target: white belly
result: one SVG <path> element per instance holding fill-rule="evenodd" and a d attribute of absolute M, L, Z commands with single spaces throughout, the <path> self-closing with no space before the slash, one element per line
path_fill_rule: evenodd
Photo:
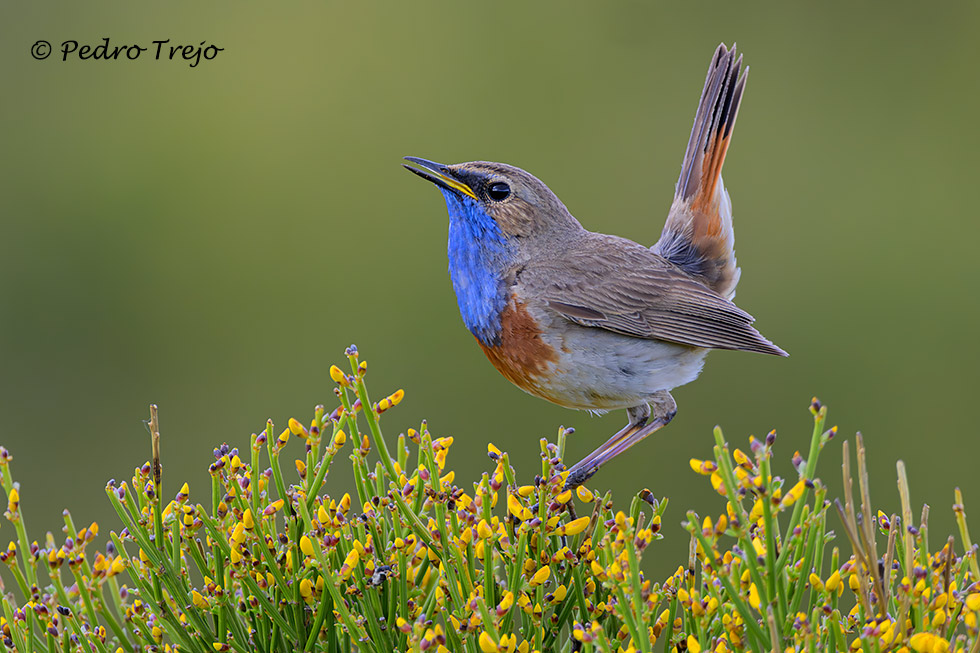
<path fill-rule="evenodd" d="M 690 347 L 661 341 L 636 338 L 597 328 L 582 327 L 565 322 L 560 337 L 553 332 L 547 340 L 560 353 L 544 383 L 547 398 L 566 407 L 602 411 L 636 406 L 647 401 L 657 391 L 668 390 L 689 383 L 699 375 L 708 349 Z"/>

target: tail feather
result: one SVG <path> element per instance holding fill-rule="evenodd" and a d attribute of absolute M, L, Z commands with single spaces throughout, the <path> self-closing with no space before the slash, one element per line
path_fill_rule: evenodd
<path fill-rule="evenodd" d="M 735 262 L 730 202 L 721 179 L 721 172 L 746 82 L 748 68 L 741 74 L 742 56 L 736 57 L 735 45 L 730 51 L 722 43 L 716 51 L 710 64 L 676 188 L 674 201 L 660 240 L 654 247 L 656 251 L 684 269 L 724 296 L 733 297 L 738 277 L 738 269 Z"/>

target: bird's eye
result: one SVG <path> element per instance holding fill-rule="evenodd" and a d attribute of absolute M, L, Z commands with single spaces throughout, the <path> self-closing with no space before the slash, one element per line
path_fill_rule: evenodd
<path fill-rule="evenodd" d="M 510 194 L 511 190 L 508 184 L 501 182 L 497 182 L 492 184 L 488 187 L 487 194 L 489 198 L 495 201 L 501 201 L 507 198 Z"/>

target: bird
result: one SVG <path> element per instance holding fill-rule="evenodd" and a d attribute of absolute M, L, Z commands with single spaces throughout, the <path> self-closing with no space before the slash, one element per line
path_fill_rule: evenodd
<path fill-rule="evenodd" d="M 522 390 L 563 407 L 600 413 L 623 408 L 629 423 L 589 455 L 566 470 L 565 490 L 584 484 L 601 467 L 671 421 L 678 410 L 670 391 L 697 378 L 710 349 L 724 349 L 788 356 L 753 326 L 754 318 L 732 302 L 740 275 L 735 256 L 731 202 L 721 176 L 749 71 L 742 71 L 742 56 L 721 43 L 711 59 L 671 204 L 659 241 L 651 246 L 586 229 L 542 181 L 520 168 L 501 163 L 478 161 L 448 165 L 416 157 L 405 157 L 405 168 L 439 187 L 449 212 L 448 243 L 449 272 L 462 320 L 497 371 Z"/>

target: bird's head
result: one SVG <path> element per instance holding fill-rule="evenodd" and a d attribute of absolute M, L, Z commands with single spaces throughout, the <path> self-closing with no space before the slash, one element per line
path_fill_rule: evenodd
<path fill-rule="evenodd" d="M 509 288 L 514 272 L 544 251 L 553 252 L 558 243 L 569 239 L 569 234 L 584 230 L 553 193 L 539 180 L 521 169 L 500 163 L 479 162 L 445 165 L 414 157 L 405 158 L 416 166 L 405 166 L 410 171 L 435 184 L 445 197 L 450 217 L 448 245 L 449 270 L 462 318 L 468 329 L 486 346 L 499 345 L 502 326 L 502 314 L 509 297 Z"/>
<path fill-rule="evenodd" d="M 447 165 L 415 157 L 404 157 L 415 166 L 405 165 L 406 169 L 437 185 L 444 194 L 451 219 L 464 221 L 474 228 L 477 235 L 484 234 L 489 238 L 498 238 L 510 243 L 521 240 L 552 236 L 559 232 L 583 229 L 557 197 L 543 182 L 520 168 L 505 164 L 481 161 Z"/>

